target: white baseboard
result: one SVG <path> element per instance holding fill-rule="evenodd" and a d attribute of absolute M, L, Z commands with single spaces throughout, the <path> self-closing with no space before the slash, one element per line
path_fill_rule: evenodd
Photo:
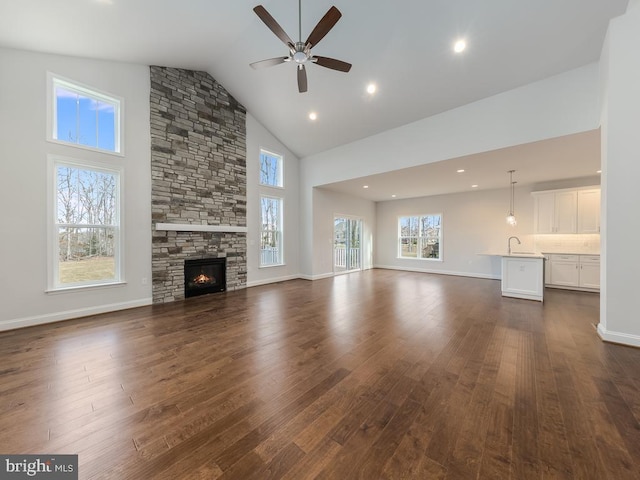
<path fill-rule="evenodd" d="M 308 275 L 300 274 L 298 278 L 312 281 L 317 280 L 334 277 L 336 275 L 332 272 L 328 273 L 315 275 Z"/>
<path fill-rule="evenodd" d="M 640 347 L 640 336 L 618 332 L 608 331 L 600 322 L 597 327 L 597 331 L 602 340 L 609 342 L 614 343 L 636 347 Z"/>
<path fill-rule="evenodd" d="M 16 329 L 50 323 L 93 315 L 110 312 L 145 306 L 152 304 L 152 298 L 145 298 L 132 301 L 71 310 L 47 314 L 4 321 L 0 322 L 0 331 Z"/>
<path fill-rule="evenodd" d="M 401 267 L 389 265 L 375 265 L 374 268 L 394 270 L 414 272 L 423 273 L 438 274 L 454 276 L 461 276 L 466 277 L 486 279 L 498 280 L 502 279 L 500 275 L 495 275 L 475 273 L 464 272 L 450 271 L 434 269 L 411 268 L 405 267 Z"/>
<path fill-rule="evenodd" d="M 298 279 L 302 278 L 298 275 L 287 275 L 289 276 L 276 277 L 268 279 L 262 280 L 258 280 L 249 282 L 248 281 L 246 285 L 248 288 L 263 285 L 281 282 Z"/>

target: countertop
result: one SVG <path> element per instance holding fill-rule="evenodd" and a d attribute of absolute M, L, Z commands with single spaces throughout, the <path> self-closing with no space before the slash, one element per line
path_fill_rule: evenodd
<path fill-rule="evenodd" d="M 479 255 L 495 256 L 504 257 L 509 257 L 532 258 L 536 258 L 543 259 L 545 258 L 542 253 L 530 252 L 514 252 L 510 253 L 504 252 L 484 252 Z"/>
<path fill-rule="evenodd" d="M 600 256 L 600 253 L 586 253 L 580 252 L 582 253 L 572 252 L 561 252 L 556 251 L 552 252 L 542 252 L 543 255 L 573 255 L 594 256 Z"/>

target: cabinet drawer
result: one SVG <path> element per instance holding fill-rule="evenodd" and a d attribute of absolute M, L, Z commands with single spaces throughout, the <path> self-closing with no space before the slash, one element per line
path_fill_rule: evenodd
<path fill-rule="evenodd" d="M 600 256 L 598 255 L 580 255 L 580 262 L 583 263 L 600 263 Z"/>
<path fill-rule="evenodd" d="M 579 255 L 567 254 L 552 254 L 548 257 L 550 257 L 550 261 L 573 261 L 578 262 L 579 258 Z"/>

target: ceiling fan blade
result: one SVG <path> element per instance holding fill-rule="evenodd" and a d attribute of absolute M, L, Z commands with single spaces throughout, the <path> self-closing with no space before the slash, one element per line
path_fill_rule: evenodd
<path fill-rule="evenodd" d="M 327 57 L 318 56 L 314 56 L 311 60 L 318 65 L 335 70 L 343 72 L 349 72 L 352 66 L 350 63 L 345 62 L 335 59 Z"/>
<path fill-rule="evenodd" d="M 263 68 L 277 65 L 286 62 L 290 57 L 277 57 L 273 58 L 255 62 L 251 63 L 250 66 L 255 69 Z"/>
<path fill-rule="evenodd" d="M 314 28 L 305 43 L 305 48 L 310 48 L 316 45 L 334 26 L 341 17 L 342 15 L 340 11 L 334 6 L 332 6 Z"/>
<path fill-rule="evenodd" d="M 301 64 L 301 65 L 298 66 L 297 73 L 298 88 L 300 93 L 303 93 L 307 91 L 307 77 L 306 73 L 305 66 Z"/>
<path fill-rule="evenodd" d="M 262 5 L 258 5 L 253 9 L 256 14 L 275 35 L 291 49 L 294 49 L 294 43 L 287 34 L 277 22 L 267 11 Z"/>

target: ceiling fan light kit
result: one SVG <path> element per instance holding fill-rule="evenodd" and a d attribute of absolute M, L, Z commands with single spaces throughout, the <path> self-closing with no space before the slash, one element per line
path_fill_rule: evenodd
<path fill-rule="evenodd" d="M 314 28 L 305 42 L 302 42 L 301 23 L 301 0 L 299 0 L 299 41 L 294 43 L 284 30 L 261 4 L 252 9 L 263 22 L 289 49 L 289 55 L 285 57 L 277 57 L 256 62 L 249 64 L 254 69 L 272 66 L 291 61 L 297 65 L 297 75 L 298 89 L 300 93 L 307 92 L 307 78 L 305 64 L 314 63 L 320 66 L 347 73 L 350 69 L 352 64 L 332 58 L 312 55 L 311 50 L 335 25 L 341 17 L 341 12 L 333 5 Z"/>

